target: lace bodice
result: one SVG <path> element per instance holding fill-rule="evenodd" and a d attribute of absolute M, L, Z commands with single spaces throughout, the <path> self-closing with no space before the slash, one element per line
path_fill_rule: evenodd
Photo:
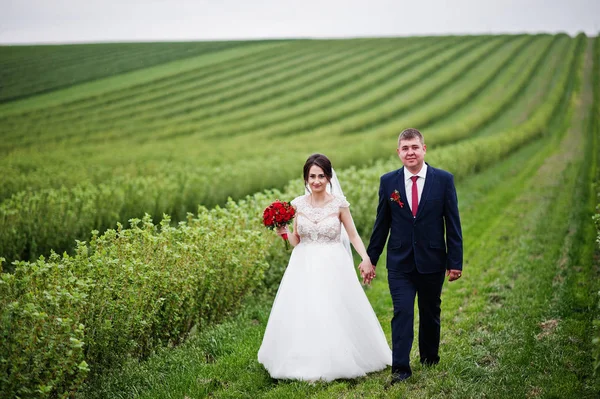
<path fill-rule="evenodd" d="M 341 207 L 348 207 L 351 205 L 342 197 L 336 196 L 330 201 L 322 207 L 313 207 L 310 203 L 310 195 L 308 194 L 296 198 L 290 203 L 296 208 L 297 230 L 302 243 L 308 243 L 331 244 L 340 243 L 341 225 L 339 214 Z"/>

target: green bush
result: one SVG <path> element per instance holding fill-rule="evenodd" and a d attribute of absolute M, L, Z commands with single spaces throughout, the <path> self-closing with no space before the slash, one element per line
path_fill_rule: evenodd
<path fill-rule="evenodd" d="M 261 287 L 267 264 L 264 258 L 273 236 L 260 234 L 260 208 L 257 203 L 249 203 L 242 207 L 230 202 L 226 207 L 209 210 L 201 208 L 196 216 L 189 214 L 187 221 L 173 228 L 167 216 L 156 226 L 147 214 L 142 220 L 132 219 L 130 228 L 119 227 L 100 236 L 96 232 L 89 243 L 79 242 L 74 256 L 53 254 L 48 260 L 42 258 L 33 263 L 16 262 L 14 274 L 3 273 L 0 282 L 0 329 L 2 336 L 0 347 L 0 391 L 9 396 L 39 397 L 66 396 L 83 382 L 89 369 L 94 373 L 119 364 L 128 357 L 143 359 L 160 346 L 178 344 L 193 327 L 201 328 L 206 324 L 220 319 L 238 306 L 245 297 Z"/>
<path fill-rule="evenodd" d="M 29 264 L 23 262 L 18 264 L 14 274 L 2 273 L 0 277 L 0 391 L 7 397 L 48 397 L 55 392 L 60 397 L 65 397 L 82 383 L 88 373 L 88 367 L 84 359 L 84 327 L 81 323 L 81 310 L 87 301 L 88 279 L 79 277 L 69 268 L 57 264 L 58 257 L 54 254 L 48 263 L 42 260 Z"/>

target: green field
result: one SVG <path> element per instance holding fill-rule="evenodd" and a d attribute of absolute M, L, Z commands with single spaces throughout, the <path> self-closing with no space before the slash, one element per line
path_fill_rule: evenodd
<path fill-rule="evenodd" d="M 82 398 L 309 397 L 449 397 L 454 398 L 597 397 L 600 393 L 600 342 L 598 297 L 600 270 L 596 227 L 600 104 L 600 38 L 545 34 L 277 41 L 0 47 L 0 177 L 0 257 L 5 258 L 0 286 L 0 391 L 23 397 L 77 396 Z M 319 151 L 330 156 L 346 192 L 358 230 L 367 241 L 374 219 L 379 175 L 402 166 L 394 154 L 397 134 L 406 127 L 416 127 L 426 135 L 427 162 L 455 174 L 465 241 L 465 278 L 443 288 L 442 361 L 435 369 L 416 368 L 414 378 L 402 386 L 387 387 L 388 370 L 359 380 L 317 384 L 272 381 L 255 359 L 273 297 L 289 256 L 275 236 L 260 225 L 259 212 L 276 197 L 288 200 L 302 193 L 301 166 L 308 155 Z M 383 268 L 367 293 L 389 338 L 391 304 Z"/>

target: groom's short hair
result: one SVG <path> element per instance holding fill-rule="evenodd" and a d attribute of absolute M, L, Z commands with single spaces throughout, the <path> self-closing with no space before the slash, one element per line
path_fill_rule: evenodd
<path fill-rule="evenodd" d="M 403 140 L 409 140 L 413 139 L 418 138 L 422 145 L 423 143 L 424 145 L 424 140 L 423 136 L 419 130 L 412 128 L 407 128 L 401 132 L 398 138 L 398 148 L 400 145 L 400 141 Z"/>

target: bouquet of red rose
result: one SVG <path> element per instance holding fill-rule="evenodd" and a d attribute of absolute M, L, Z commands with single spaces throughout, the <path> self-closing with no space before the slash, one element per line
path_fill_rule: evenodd
<path fill-rule="evenodd" d="M 267 228 L 272 229 L 285 226 L 291 223 L 296 211 L 288 202 L 276 200 L 266 208 L 263 213 L 263 223 Z M 288 247 L 288 238 L 287 234 L 282 234 L 282 237 L 286 245 L 286 250 Z"/>

